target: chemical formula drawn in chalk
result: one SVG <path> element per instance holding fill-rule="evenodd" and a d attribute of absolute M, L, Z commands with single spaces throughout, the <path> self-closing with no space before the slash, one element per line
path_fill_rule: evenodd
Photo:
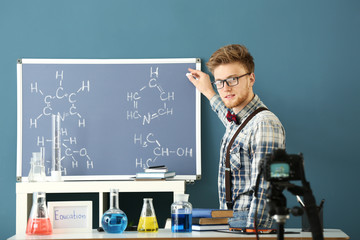
<path fill-rule="evenodd" d="M 134 134 L 134 144 L 142 147 L 140 148 L 150 148 L 153 155 L 145 159 L 141 157 L 135 159 L 136 168 L 141 168 L 145 169 L 155 164 L 156 160 L 161 157 L 166 158 L 172 157 L 185 158 L 193 157 L 193 149 L 190 147 L 182 147 L 172 148 L 161 145 L 159 140 L 155 138 L 154 133 L 148 133 L 147 135 L 139 134 Z"/>
<path fill-rule="evenodd" d="M 173 91 L 168 92 L 164 90 L 159 81 L 159 67 L 150 67 L 150 75 L 146 85 L 142 86 L 138 91 L 132 92 L 127 92 L 126 100 L 131 103 L 133 110 L 128 110 L 126 116 L 126 120 L 138 120 L 142 126 L 149 125 L 151 124 L 153 120 L 167 116 L 170 117 L 174 114 L 174 108 L 170 106 L 175 99 L 175 92 Z M 159 159 L 169 159 L 173 157 L 193 157 L 193 149 L 186 147 L 169 148 L 161 145 L 158 139 L 154 139 L 154 133 L 150 133 L 146 135 L 144 134 L 145 139 L 143 139 L 143 134 L 134 134 L 134 144 L 142 147 L 143 148 L 154 148 L 146 158 L 140 157 L 135 157 L 135 164 L 136 168 L 146 168 L 155 163 Z M 139 106 L 142 101 L 146 101 L 142 95 L 145 91 L 155 91 L 158 96 L 158 103 L 154 102 L 154 105 L 158 104 L 159 107 L 153 111 L 148 111 L 145 113 L 140 113 Z"/>
<path fill-rule="evenodd" d="M 29 119 L 29 129 L 37 129 L 42 121 L 51 121 L 51 115 L 59 115 L 61 120 L 61 125 L 67 121 L 71 117 L 75 117 L 77 120 L 77 128 L 86 128 L 86 119 L 78 112 L 76 104 L 78 100 L 78 95 L 90 92 L 90 80 L 82 81 L 79 88 L 76 91 L 69 93 L 63 88 L 64 74 L 64 70 L 56 71 L 55 78 L 58 84 L 56 90 L 52 93 L 46 93 L 41 90 L 41 85 L 37 82 L 30 82 L 30 88 L 31 94 L 39 94 L 43 100 L 44 105 L 37 116 Z M 88 153 L 87 148 L 77 148 L 78 141 L 76 137 L 71 135 L 66 127 L 61 127 L 60 135 L 61 139 L 62 156 L 61 161 L 70 160 L 72 168 L 76 168 L 79 167 L 79 161 L 83 161 L 87 169 L 91 169 L 94 168 L 94 164 Z M 44 148 L 47 142 L 51 145 L 52 140 L 51 135 L 51 129 L 48 130 L 49 134 L 47 137 L 43 136 L 37 136 L 36 142 L 36 146 Z M 46 165 L 47 174 L 50 175 L 50 167 L 51 159 L 47 158 L 45 166 Z M 67 175 L 67 169 L 63 166 L 61 170 L 63 175 Z M 60 109 L 57 107 L 61 105 L 69 107 Z M 59 102 L 67 102 L 67 104 L 59 104 Z M 52 155 L 49 152 L 48 150 L 48 156 Z M 49 150 L 52 148 L 48 147 Z"/>
<path fill-rule="evenodd" d="M 133 92 L 127 92 L 126 100 L 132 104 L 134 110 L 128 110 L 126 116 L 126 120 L 140 120 L 142 123 L 142 125 L 150 124 L 153 119 L 159 118 L 163 116 L 171 116 L 174 112 L 173 108 L 168 106 L 167 102 L 175 101 L 175 92 L 166 92 L 161 86 L 158 79 L 159 77 L 159 67 L 150 67 L 150 78 L 145 86 L 142 86 L 139 91 Z M 154 90 L 158 92 L 160 102 L 160 106 L 157 110 L 150 112 L 151 111 L 141 114 L 138 109 L 139 107 L 139 102 L 142 98 L 141 93 L 146 90 Z"/>

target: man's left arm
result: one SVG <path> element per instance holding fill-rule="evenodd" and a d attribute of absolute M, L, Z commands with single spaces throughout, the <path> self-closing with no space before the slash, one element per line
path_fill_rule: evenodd
<path fill-rule="evenodd" d="M 259 173 L 259 162 L 264 158 L 266 154 L 271 154 L 275 150 L 279 148 L 285 149 L 285 131 L 279 120 L 275 117 L 276 119 L 272 120 L 268 120 L 259 122 L 254 130 L 252 137 L 251 152 L 252 156 L 251 169 L 251 189 L 254 190 L 255 188 L 256 180 Z M 254 196 L 254 192 L 251 202 L 249 211 L 249 215 L 247 221 L 247 227 L 254 227 L 254 219 L 256 207 L 258 208 L 257 225 L 261 228 L 270 228 L 272 224 L 272 221 L 266 208 L 266 195 L 269 187 L 269 183 L 265 181 L 261 176 L 258 189 L 258 196 Z"/>

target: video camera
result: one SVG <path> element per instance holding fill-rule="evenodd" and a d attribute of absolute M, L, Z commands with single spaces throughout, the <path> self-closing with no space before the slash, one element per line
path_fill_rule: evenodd
<path fill-rule="evenodd" d="M 286 154 L 285 150 L 280 149 L 271 154 L 266 155 L 262 163 L 263 172 L 265 180 L 271 182 L 284 182 L 296 180 L 304 180 L 305 178 L 304 173 L 304 169 L 303 158 L 302 154 L 298 155 L 293 154 L 291 155 Z"/>

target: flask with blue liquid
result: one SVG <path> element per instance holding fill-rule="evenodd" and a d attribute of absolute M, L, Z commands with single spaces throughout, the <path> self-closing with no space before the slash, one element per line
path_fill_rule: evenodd
<path fill-rule="evenodd" d="M 176 194 L 175 197 L 175 201 L 171 206 L 171 226 L 172 232 L 192 232 L 192 207 L 191 203 L 188 202 L 189 195 L 187 194 Z"/>
<path fill-rule="evenodd" d="M 119 209 L 119 202 L 118 189 L 111 189 L 110 192 L 110 208 L 103 215 L 101 223 L 103 228 L 105 232 L 110 233 L 121 233 L 126 229 L 128 222 L 127 216 L 126 215 L 123 211 Z"/>

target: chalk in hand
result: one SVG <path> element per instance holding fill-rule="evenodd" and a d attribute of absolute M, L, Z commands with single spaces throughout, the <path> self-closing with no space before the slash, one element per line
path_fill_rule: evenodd
<path fill-rule="evenodd" d="M 198 80 L 198 78 L 197 78 L 190 73 L 186 73 L 186 76 L 191 76 L 195 79 Z"/>

